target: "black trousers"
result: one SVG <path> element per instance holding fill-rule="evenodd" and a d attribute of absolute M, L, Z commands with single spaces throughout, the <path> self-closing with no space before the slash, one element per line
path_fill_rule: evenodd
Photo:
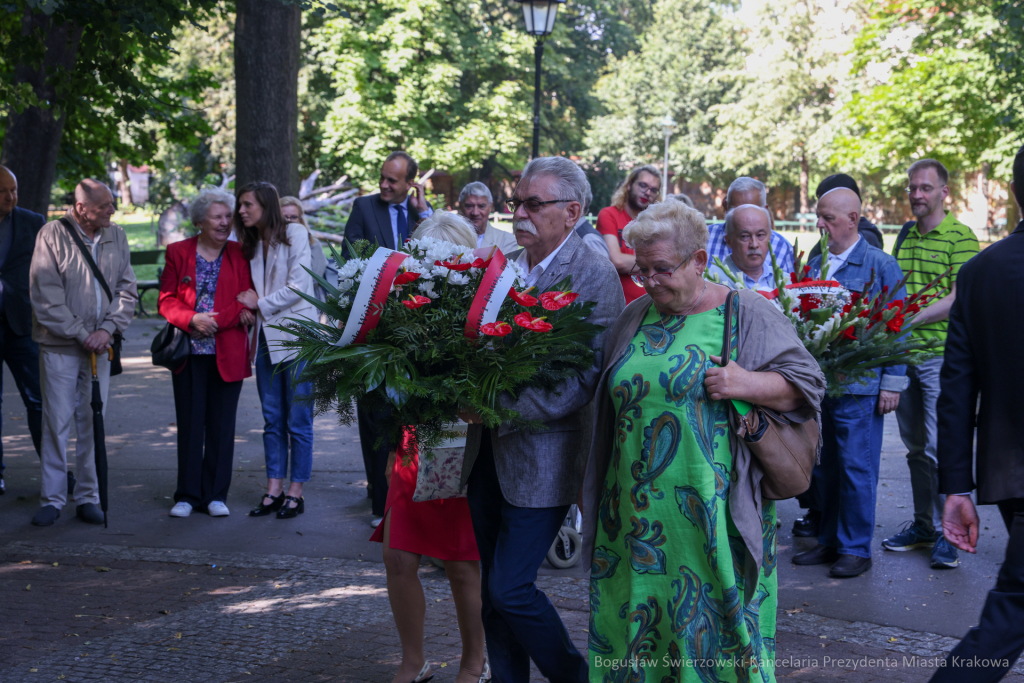
<path fill-rule="evenodd" d="M 997 503 L 1009 533 L 1005 559 L 1000 569 L 995 586 L 988 594 L 978 625 L 972 628 L 945 660 L 945 666 L 938 669 L 931 679 L 931 683 L 985 683 L 998 681 L 1003 678 L 1024 649 L 1024 499 L 1014 499 Z"/>
<path fill-rule="evenodd" d="M 376 517 L 383 517 L 385 512 L 388 489 L 386 470 L 389 453 L 396 445 L 384 443 L 380 448 L 374 446 L 381 434 L 380 425 L 390 415 L 390 411 L 370 411 L 357 403 L 357 419 L 361 447 L 372 508 L 372 514 Z"/>
<path fill-rule="evenodd" d="M 243 381 L 226 382 L 221 378 L 214 355 L 191 355 L 181 372 L 172 376 L 178 432 L 177 443 L 178 465 L 177 489 L 174 496 L 175 502 L 186 502 L 201 509 L 213 501 L 225 502 L 231 480 L 237 408 Z"/>
<path fill-rule="evenodd" d="M 6 316 L 0 311 L 0 404 L 2 404 L 3 381 L 2 376 L 2 364 L 7 363 L 26 409 L 27 425 L 35 451 L 40 455 L 41 435 L 41 418 L 42 414 L 41 401 L 39 348 L 37 343 L 32 340 L 31 335 L 15 335 L 8 323 Z M 2 441 L 0 443 L 0 479 L 4 468 Z M 0 417 L 0 431 L 2 431 L 2 417 Z"/>

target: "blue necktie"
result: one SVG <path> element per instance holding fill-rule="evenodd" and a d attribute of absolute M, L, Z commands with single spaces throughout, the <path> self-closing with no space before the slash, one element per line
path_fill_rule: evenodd
<path fill-rule="evenodd" d="M 394 246 L 398 250 L 404 243 L 408 237 L 408 223 L 404 211 L 404 207 L 400 204 L 395 206 L 397 213 L 397 225 L 398 243 Z"/>

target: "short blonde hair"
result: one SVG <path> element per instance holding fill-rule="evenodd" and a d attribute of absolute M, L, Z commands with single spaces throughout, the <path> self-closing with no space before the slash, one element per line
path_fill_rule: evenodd
<path fill-rule="evenodd" d="M 441 240 L 472 249 L 477 248 L 477 234 L 473 225 L 461 216 L 452 212 L 437 210 L 420 224 L 412 235 L 413 239 L 431 238 Z"/>
<path fill-rule="evenodd" d="M 681 258 L 688 258 L 699 249 L 706 249 L 709 234 L 703 214 L 679 201 L 671 198 L 660 203 L 652 205 L 642 212 L 623 229 L 623 240 L 633 249 L 648 247 L 656 243 L 668 241 L 676 248 Z"/>
<path fill-rule="evenodd" d="M 306 228 L 309 235 L 309 241 L 311 246 L 316 246 L 317 242 L 313 235 L 311 230 L 306 220 L 304 207 L 298 198 L 291 196 L 287 196 L 280 198 L 279 202 L 282 209 L 286 206 L 294 206 L 298 208 L 300 212 L 299 217 L 299 222 Z"/>

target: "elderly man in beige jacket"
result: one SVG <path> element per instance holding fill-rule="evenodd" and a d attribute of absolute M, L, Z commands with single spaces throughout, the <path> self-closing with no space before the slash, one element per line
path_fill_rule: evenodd
<path fill-rule="evenodd" d="M 78 483 L 75 494 L 77 517 L 92 524 L 103 523 L 98 494 L 91 413 L 91 353 L 98 356 L 97 369 L 103 402 L 107 404 L 110 370 L 106 352 L 116 334 L 123 333 L 131 321 L 137 299 L 136 277 L 130 265 L 129 245 L 123 229 L 111 223 L 115 202 L 107 185 L 88 178 L 76 186 L 73 206 L 61 220 L 48 222 L 39 232 L 30 268 L 30 295 L 33 311 L 33 338 L 40 346 L 42 405 L 42 506 L 31 522 L 38 526 L 50 526 L 58 519 L 67 499 L 67 445 L 72 418 L 76 423 Z M 83 248 L 87 250 L 106 283 L 106 289 L 95 275 Z"/>
<path fill-rule="evenodd" d="M 488 187 L 483 182 L 471 182 L 464 187 L 460 193 L 459 200 L 459 213 L 473 225 L 477 234 L 477 248 L 496 246 L 502 253 L 507 254 L 520 248 L 513 233 L 500 230 L 492 225 L 489 221 L 489 217 L 493 210 L 493 197 Z"/>

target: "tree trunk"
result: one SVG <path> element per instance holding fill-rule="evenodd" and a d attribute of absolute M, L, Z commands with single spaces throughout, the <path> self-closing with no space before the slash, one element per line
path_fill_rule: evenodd
<path fill-rule="evenodd" d="M 134 205 L 131 196 L 129 184 L 128 167 L 128 163 L 126 159 L 120 159 L 117 163 L 121 178 L 117 189 L 120 194 L 120 206 L 121 210 L 125 210 L 128 205 Z"/>
<path fill-rule="evenodd" d="M 282 196 L 297 194 L 299 185 L 297 164 L 298 80 L 301 21 L 301 10 L 298 3 L 285 3 L 280 0 L 236 0 L 236 16 L 234 49 L 236 93 L 236 188 L 254 181 L 266 181 L 275 185 Z"/>
<path fill-rule="evenodd" d="M 800 196 L 800 212 L 805 214 L 809 212 L 809 164 L 805 155 L 802 151 L 800 159 L 800 186 L 799 190 Z"/>
<path fill-rule="evenodd" d="M 21 40 L 32 40 L 37 32 L 44 35 L 44 55 L 40 64 L 20 64 L 15 70 L 14 77 L 15 83 L 28 83 L 39 100 L 54 105 L 49 108 L 27 107 L 20 112 L 13 109 L 9 115 L 0 162 L 14 172 L 18 180 L 19 206 L 44 215 L 48 209 L 66 114 L 59 106 L 60 99 L 75 96 L 66 90 L 75 61 L 83 29 L 70 24 L 54 25 L 50 16 L 27 9 L 22 22 Z M 46 78 L 48 72 L 55 76 Z"/>

